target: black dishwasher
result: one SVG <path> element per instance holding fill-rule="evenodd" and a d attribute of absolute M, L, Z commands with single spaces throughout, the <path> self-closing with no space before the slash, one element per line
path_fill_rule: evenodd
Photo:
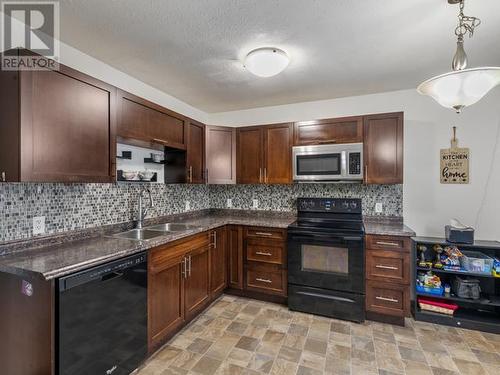
<path fill-rule="evenodd" d="M 145 358 L 147 353 L 147 253 L 140 253 L 58 279 L 57 309 L 57 366 L 59 375 L 126 375 L 136 369 Z"/>

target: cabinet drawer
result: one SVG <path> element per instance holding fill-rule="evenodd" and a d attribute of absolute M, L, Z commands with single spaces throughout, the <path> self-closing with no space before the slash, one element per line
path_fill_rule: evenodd
<path fill-rule="evenodd" d="M 245 229 L 245 235 L 246 237 L 261 238 L 278 239 L 283 240 L 286 238 L 286 231 L 283 229 L 271 228 L 267 228 L 251 227 Z"/>
<path fill-rule="evenodd" d="M 254 261 L 268 263 L 279 264 L 283 264 L 283 260 L 284 246 L 281 242 L 275 241 L 248 240 L 246 248 L 246 259 L 250 261 Z"/>
<path fill-rule="evenodd" d="M 410 248 L 410 240 L 408 237 L 388 236 L 370 235 L 366 235 L 366 248 L 374 250 L 403 250 L 409 252 Z"/>
<path fill-rule="evenodd" d="M 371 280 L 386 281 L 392 281 L 404 284 L 409 284 L 410 278 L 410 257 L 409 253 L 399 251 L 377 250 L 366 250 L 366 277 Z"/>
<path fill-rule="evenodd" d="M 185 239 L 182 239 L 169 244 L 157 247 L 150 250 L 149 261 L 149 270 L 154 273 L 159 272 L 177 262 L 189 252 L 196 249 L 209 246 L 209 239 L 208 232 L 203 232 L 203 233 L 191 236 Z"/>
<path fill-rule="evenodd" d="M 371 281 L 367 281 L 366 298 L 366 307 L 367 311 L 372 311 L 377 313 L 403 317 L 408 315 L 409 311 L 409 286 Z"/>
<path fill-rule="evenodd" d="M 279 266 L 270 264 L 249 263 L 246 272 L 246 289 L 275 294 L 286 295 L 286 271 L 282 270 Z"/>

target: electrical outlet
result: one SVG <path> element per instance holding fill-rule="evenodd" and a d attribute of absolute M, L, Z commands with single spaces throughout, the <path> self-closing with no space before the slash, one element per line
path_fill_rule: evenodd
<path fill-rule="evenodd" d="M 37 217 L 33 217 L 33 235 L 45 234 L 45 218 L 44 216 L 41 216 Z"/>
<path fill-rule="evenodd" d="M 232 199 L 230 198 L 227 199 L 227 205 L 226 203 L 227 208 L 232 208 L 233 206 Z"/>
<path fill-rule="evenodd" d="M 189 211 L 191 209 L 190 205 L 190 201 L 186 201 L 185 204 L 185 211 Z"/>
<path fill-rule="evenodd" d="M 258 209 L 259 205 L 259 203 L 258 199 L 253 199 L 252 208 L 254 209 Z"/>
<path fill-rule="evenodd" d="M 375 212 L 378 213 L 382 213 L 383 211 L 383 204 L 379 202 L 378 201 L 375 205 Z"/>

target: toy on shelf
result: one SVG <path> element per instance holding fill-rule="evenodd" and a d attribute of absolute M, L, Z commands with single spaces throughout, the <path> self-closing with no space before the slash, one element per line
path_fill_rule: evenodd
<path fill-rule="evenodd" d="M 443 267 L 443 265 L 441 259 L 441 255 L 443 252 L 444 251 L 442 246 L 438 244 L 437 244 L 433 246 L 433 249 L 436 253 L 436 259 L 433 265 L 434 268 L 438 269 L 442 269 Z"/>
<path fill-rule="evenodd" d="M 423 282 L 421 277 L 418 278 L 416 287 L 418 292 L 442 296 L 444 291 L 444 289 L 441 284 L 441 280 L 439 276 L 435 275 L 432 271 L 428 271 L 423 278 Z"/>
<path fill-rule="evenodd" d="M 426 268 L 431 269 L 432 267 L 432 262 L 428 261 L 426 261 L 425 254 L 427 250 L 427 247 L 424 245 L 419 245 L 417 249 L 418 250 L 420 254 L 419 255 L 418 266 L 422 268 Z"/>
<path fill-rule="evenodd" d="M 459 271 L 461 270 L 461 266 L 460 259 L 463 255 L 461 251 L 455 246 L 448 246 L 444 248 L 444 254 L 442 260 L 443 268 L 446 270 L 450 270 Z"/>
<path fill-rule="evenodd" d="M 492 272 L 493 276 L 498 277 L 500 278 L 500 259 L 498 258 L 494 258 L 493 268 Z"/>

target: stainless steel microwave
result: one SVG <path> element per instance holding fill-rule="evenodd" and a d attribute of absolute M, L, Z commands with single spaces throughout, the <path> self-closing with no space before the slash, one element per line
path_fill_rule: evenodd
<path fill-rule="evenodd" d="M 294 181 L 301 182 L 340 182 L 344 181 L 359 182 L 363 180 L 363 143 L 353 143 L 351 144 L 334 144 L 322 145 L 300 146 L 293 147 L 293 175 Z"/>

